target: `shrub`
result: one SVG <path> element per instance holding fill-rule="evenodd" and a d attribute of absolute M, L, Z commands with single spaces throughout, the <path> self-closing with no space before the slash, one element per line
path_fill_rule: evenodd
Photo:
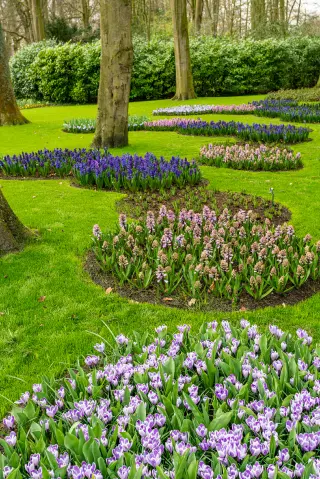
<path fill-rule="evenodd" d="M 320 87 L 315 87 L 313 88 L 304 88 L 295 90 L 291 89 L 289 90 L 280 90 L 276 92 L 272 92 L 267 95 L 267 99 L 275 100 L 290 99 L 302 102 L 320 102 Z"/>
<path fill-rule="evenodd" d="M 320 40 L 315 38 L 302 38 L 292 37 L 284 40 L 274 39 L 259 41 L 248 39 L 240 41 L 234 41 L 209 37 L 191 38 L 190 47 L 195 89 L 198 96 L 235 95 L 253 93 L 263 93 L 273 90 L 314 86 L 318 79 L 320 68 Z M 54 53 L 49 49 L 35 46 L 29 47 L 36 53 L 37 48 L 42 51 L 30 57 L 28 47 L 21 49 L 11 62 L 13 80 L 17 96 L 26 97 L 35 97 L 40 100 L 44 98 L 52 102 L 64 95 L 64 102 L 86 103 L 96 102 L 98 89 L 100 60 L 100 43 L 96 42 L 91 44 L 67 44 L 56 47 Z M 173 45 L 171 41 L 160 40 L 156 38 L 149 42 L 138 39 L 134 39 L 134 60 L 131 87 L 131 100 L 145 100 L 173 97 L 175 89 L 175 67 Z M 22 92 L 21 83 L 25 87 Z"/>
<path fill-rule="evenodd" d="M 187 184 L 197 184 L 201 179 L 201 173 L 195 162 L 191 162 L 173 156 L 170 161 L 165 161 L 163 157 L 159 159 L 149 152 L 143 158 L 136 155 L 124 154 L 120 156 L 113 156 L 106 151 L 81 149 L 69 150 L 56 149 L 52 151 L 45 150 L 34 153 L 23 153 L 18 156 L 5 156 L 0 163 L 0 170 L 4 175 L 21 176 L 41 176 L 45 177 L 54 175 L 63 176 L 69 175 L 71 171 L 80 184 L 84 186 L 94 186 L 98 188 L 117 189 L 125 188 L 133 191 L 150 189 L 155 190 L 162 188 L 168 188 L 174 185 L 181 187 Z"/>
<path fill-rule="evenodd" d="M 251 125 L 233 121 L 227 122 L 223 121 L 213 122 L 215 121 L 207 122 L 200 119 L 196 120 L 190 119 L 173 118 L 146 122 L 130 129 L 140 130 L 163 131 L 176 131 L 181 134 L 188 135 L 211 136 L 223 136 L 234 135 L 245 141 L 272 143 L 276 142 L 295 143 L 308 140 L 310 130 L 308 128 L 296 127 L 291 125 L 255 124 Z"/>
<path fill-rule="evenodd" d="M 67 132 L 76 133 L 91 133 L 95 131 L 96 127 L 96 120 L 94 119 L 78 118 L 80 119 L 73 119 L 65 121 L 63 125 L 63 131 Z M 137 126 L 141 126 L 144 122 L 148 121 L 148 117 L 146 116 L 133 115 L 128 117 L 128 124 L 129 128 L 136 128 Z"/>
<path fill-rule="evenodd" d="M 20 49 L 10 60 L 11 77 L 16 97 L 21 99 L 26 98 L 32 98 L 36 100 L 42 100 L 43 97 L 38 87 L 38 83 L 33 75 L 33 65 L 39 53 L 55 46 L 56 44 L 54 40 L 44 41 L 27 45 Z"/>
<path fill-rule="evenodd" d="M 98 226 L 94 226 L 94 250 L 97 258 L 104 269 L 113 273 L 121 284 L 128 282 L 134 287 L 145 288 L 155 285 L 160 292 L 171 295 L 177 289 L 195 298 L 205 299 L 208 294 L 236 301 L 244 290 L 255 299 L 259 300 L 273 293 L 282 294 L 302 285 L 310 278 L 316 280 L 320 277 L 319 264 L 320 241 L 313 247 L 309 234 L 303 239 L 296 238 L 293 226 L 272 227 L 269 220 L 262 224 L 256 221 L 253 213 L 240 211 L 232 217 L 226 208 L 217 219 L 215 211 L 205 206 L 202 214 L 196 214 L 192 211 L 183 210 L 177 215 L 162 206 L 158 216 L 149 211 L 145 220 L 127 224 L 125 215 L 120 215 L 117 233 L 102 233 Z"/>
<path fill-rule="evenodd" d="M 137 332 L 131 339 L 122 334 L 115 337 L 110 361 L 104 341 L 95 345 L 95 352 L 84 359 L 84 364 L 70 369 L 66 378 L 57 382 L 47 378 L 33 386 L 33 391 L 24 393 L 14 406 L 11 414 L 4 418 L 5 436 L 0 440 L 3 451 L 0 461 L 2 477 L 30 477 L 83 479 L 87 478 L 136 479 L 142 477 L 186 479 L 259 478 L 288 478 L 317 479 L 320 473 L 318 420 L 320 383 L 319 379 L 320 349 L 311 347 L 312 339 L 305 330 L 297 329 L 297 338 L 270 324 L 268 332 L 261 334 L 256 326 L 242 319 L 239 326 L 234 327 L 228 321 L 205 323 L 196 336 L 192 334 L 188 325 L 179 326 L 176 334 L 169 334 L 165 325 L 157 327 L 155 336 L 145 333 L 142 338 Z"/>
<path fill-rule="evenodd" d="M 300 168 L 302 167 L 301 155 L 298 152 L 295 156 L 291 150 L 283 149 L 276 147 L 271 148 L 261 144 L 259 147 L 251 146 L 249 144 L 228 146 L 210 144 L 200 149 L 200 155 L 201 163 L 206 165 L 218 167 L 223 167 L 241 170 L 264 170 L 268 171 L 289 170 Z"/>

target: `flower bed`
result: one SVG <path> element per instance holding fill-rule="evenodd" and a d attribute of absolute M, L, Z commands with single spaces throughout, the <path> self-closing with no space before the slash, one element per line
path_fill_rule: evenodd
<path fill-rule="evenodd" d="M 218 113 L 225 114 L 249 114 L 255 111 L 256 106 L 252 104 L 246 104 L 236 105 L 181 105 L 173 107 L 161 108 L 153 111 L 153 115 L 157 116 L 160 115 L 170 116 L 183 115 L 212 114 Z"/>
<path fill-rule="evenodd" d="M 80 118 L 68 120 L 64 122 L 62 130 L 65 132 L 74 133 L 93 133 L 96 128 L 96 119 Z M 128 117 L 128 127 L 133 129 L 140 126 L 145 122 L 148 121 L 148 117 L 143 115 L 133 115 Z"/>
<path fill-rule="evenodd" d="M 297 102 L 289 100 L 265 100 L 252 103 L 256 106 L 255 113 L 256 116 L 273 118 L 278 117 L 284 121 L 291 121 L 305 123 L 320 123 L 320 103 L 298 104 Z"/>
<path fill-rule="evenodd" d="M 175 334 L 168 334 L 166 325 L 157 327 L 155 337 L 134 335 L 134 340 L 121 334 L 114 338 L 115 343 L 112 347 L 113 363 L 108 359 L 105 342 L 95 344 L 95 353 L 85 358 L 85 367 L 78 366 L 69 371 L 69 376 L 57 384 L 47 379 L 33 386 L 33 391 L 24 393 L 3 422 L 6 433 L 0 441 L 2 447 L 0 479 L 24 478 L 101 479 L 105 478 L 134 479 L 145 477 L 164 479 L 221 479 L 225 478 L 254 479 L 319 478 L 320 470 L 319 396 L 320 392 L 320 349 L 311 347 L 312 339 L 306 331 L 299 329 L 295 338 L 274 325 L 270 325 L 269 332 L 261 334 L 256 326 L 242 319 L 238 328 L 225 321 L 219 326 L 215 321 L 202 326 L 198 335 L 193 336 L 188 325 L 179 326 Z"/>
<path fill-rule="evenodd" d="M 292 125 L 277 125 L 253 124 L 251 125 L 233 121 L 229 122 L 222 121 L 214 122 L 215 121 L 207 122 L 200 119 L 196 120 L 191 119 L 173 118 L 154 121 L 146 122 L 139 126 L 132 128 L 138 130 L 165 131 L 176 131 L 181 134 L 189 135 L 210 136 L 236 136 L 245 141 L 272 143 L 276 142 L 295 143 L 308 140 L 310 129 L 302 127 L 296 127 Z"/>
<path fill-rule="evenodd" d="M 232 215 L 237 213 L 241 209 L 247 211 L 252 210 L 256 217 L 257 221 L 263 221 L 267 218 L 271 220 L 274 225 L 282 224 L 290 220 L 291 214 L 288 209 L 271 199 L 267 199 L 243 193 L 227 192 L 219 191 L 208 189 L 205 181 L 195 186 L 189 185 L 182 189 L 179 189 L 173 186 L 169 189 L 157 191 L 153 193 L 140 191 L 139 193 L 135 192 L 129 192 L 120 200 L 116 204 L 117 212 L 126 214 L 131 218 L 140 220 L 146 217 L 148 210 L 158 211 L 159 204 L 166 206 L 167 210 L 172 210 L 177 216 L 182 209 L 192 210 L 196 213 L 201 213 L 205 205 L 216 212 L 219 216 L 226 207 Z"/>
<path fill-rule="evenodd" d="M 137 288 L 156 287 L 159 293 L 170 295 L 178 292 L 204 301 L 211 295 L 236 301 L 244 291 L 256 300 L 261 300 L 272 293 L 283 294 L 295 288 L 299 288 L 309 279 L 317 280 L 320 276 L 319 265 L 320 240 L 316 245 L 311 245 L 311 238 L 308 234 L 304 239 L 297 238 L 292 226 L 278 226 L 274 228 L 269 220 L 262 224 L 256 221 L 253 213 L 240 211 L 232 217 L 227 209 L 217 218 L 216 213 L 205 206 L 202 214 L 191 211 L 183 210 L 177 215 L 162 206 L 157 216 L 149 210 L 146 220 L 137 221 L 127 224 L 125 215 L 120 215 L 118 228 L 115 233 L 103 233 L 97 224 L 93 229 L 94 251 L 97 259 L 104 270 L 112 272 L 121 285 L 127 283 Z"/>
<path fill-rule="evenodd" d="M 96 127 L 96 120 L 94 119 L 84 118 L 81 118 L 77 119 L 72 119 L 64 122 L 62 130 L 65 132 L 70 133 L 92 133 L 95 131 Z"/>
<path fill-rule="evenodd" d="M 291 151 L 286 149 L 281 149 L 277 147 L 269 147 L 262 145 L 255 147 L 248 144 L 244 145 L 237 145 L 227 146 L 210 144 L 207 146 L 203 146 L 200 150 L 200 155 L 201 163 L 210 166 L 223 167 L 241 170 L 290 170 L 303 167 L 300 153 L 295 154 Z"/>
<path fill-rule="evenodd" d="M 176 185 L 181 187 L 187 184 L 197 184 L 201 179 L 201 173 L 195 162 L 190 162 L 174 156 L 170 161 L 165 161 L 162 156 L 159 160 L 149 152 L 143 157 L 136 155 L 125 154 L 121 156 L 114 156 L 106 151 L 81 149 L 69 150 L 56 149 L 52 151 L 44 150 L 34 153 L 23 153 L 18 156 L 5 156 L 0 162 L 0 172 L 7 176 L 39 176 L 43 177 L 56 176 L 63 177 L 72 174 L 81 185 L 118 190 L 123 188 L 131 191 L 166 188 Z"/>

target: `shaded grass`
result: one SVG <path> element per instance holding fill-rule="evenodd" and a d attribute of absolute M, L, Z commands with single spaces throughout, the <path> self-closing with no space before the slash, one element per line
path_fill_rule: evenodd
<path fill-rule="evenodd" d="M 94 285 L 83 269 L 84 254 L 90 244 L 92 225 L 98 223 L 103 228 L 111 228 L 117 220 L 115 202 L 122 198 L 122 194 L 73 188 L 67 180 L 27 180 L 0 180 L 3 191 L 15 211 L 26 225 L 39 231 L 39 236 L 20 253 L 0 258 L 0 415 L 11 406 L 3 397 L 15 400 L 19 394 L 45 374 L 58 375 L 79 356 L 91 351 L 95 338 L 88 331 L 97 332 L 106 336 L 107 332 L 101 321 L 106 321 L 114 332 L 149 331 L 165 322 L 171 331 L 177 323 L 190 322 L 195 330 L 204 320 L 223 319 L 226 313 L 203 313 L 130 302 L 116 295 L 106 295 L 102 289 Z M 316 239 L 320 238 L 320 125 L 312 125 L 311 142 L 295 145 L 293 149 L 302 153 L 304 169 L 286 172 L 252 172 L 202 167 L 203 174 L 210 182 L 210 187 L 221 190 L 242 191 L 270 198 L 269 189 L 274 187 L 276 200 L 288 207 L 293 213 L 292 222 L 300 236 L 310 232 Z M 95 118 L 96 106 L 80 106 L 40 108 L 23 112 L 32 123 L 17 127 L 1 127 L 0 132 L 0 154 L 10 154 L 47 148 L 64 147 L 88 147 L 94 135 L 62 133 L 61 129 L 64 120 L 77 117 Z M 320 337 L 320 293 L 304 302 L 292 307 L 283 306 L 250 312 L 236 312 L 226 315 L 234 321 L 244 317 L 262 326 L 274 321 L 283 328 L 293 330 L 298 327 L 306 327 L 319 341 Z M 190 158 L 198 156 L 200 146 L 210 142 L 209 138 L 183 136 L 170 132 L 132 132 L 129 137 L 130 147 L 115 152 L 135 152 L 143 154 L 148 151 L 167 157 L 178 154 Z M 151 115 L 153 109 L 172 105 L 170 100 L 130 103 L 130 114 Z M 246 122 L 277 123 L 281 121 L 238 115 L 205 115 L 210 120 L 226 119 Z M 241 103 L 262 98 L 261 96 L 192 100 L 190 104 L 213 102 L 219 104 Z M 211 142 L 225 142 L 224 138 L 213 138 Z"/>

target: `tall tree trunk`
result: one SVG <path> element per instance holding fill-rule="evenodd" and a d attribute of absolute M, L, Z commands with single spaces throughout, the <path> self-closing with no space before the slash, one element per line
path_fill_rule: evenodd
<path fill-rule="evenodd" d="M 173 99 L 183 100 L 195 98 L 191 65 L 189 45 L 188 24 L 187 15 L 186 0 L 171 0 L 171 4 L 173 24 L 175 59 L 176 75 L 176 93 Z"/>
<path fill-rule="evenodd" d="M 132 14 L 131 5 L 131 0 L 101 0 L 100 26 L 101 30 L 101 56 L 100 79 L 98 98 L 98 109 L 96 133 L 93 142 L 93 146 L 98 147 L 120 147 L 128 145 L 128 112 L 133 53 L 131 30 L 131 18 Z"/>
<path fill-rule="evenodd" d="M 89 4 L 88 0 L 81 0 L 82 12 L 82 17 L 83 27 L 86 29 L 90 28 L 89 27 L 90 15 L 90 11 Z"/>
<path fill-rule="evenodd" d="M 282 34 L 285 35 L 287 30 L 286 25 L 285 10 L 286 12 L 285 5 L 285 0 L 280 0 L 279 7 L 280 5 L 279 11 L 280 9 L 280 26 Z"/>
<path fill-rule="evenodd" d="M 202 21 L 203 11 L 203 0 L 196 0 L 195 15 L 195 30 L 197 34 L 200 34 Z"/>
<path fill-rule="evenodd" d="M 11 81 L 10 77 L 9 62 L 7 53 L 5 40 L 1 24 L 0 25 L 0 97 L 0 126 L 7 125 L 12 125 L 28 123 L 28 121 L 22 115 L 17 105 Z"/>
<path fill-rule="evenodd" d="M 36 42 L 40 41 L 44 39 L 45 39 L 45 32 L 44 17 L 43 0 L 32 0 L 32 12 L 33 24 L 34 38 Z"/>
<path fill-rule="evenodd" d="M 220 7 L 220 0 L 213 0 L 212 7 L 212 28 L 213 36 L 217 37 L 218 33 L 219 13 Z"/>
<path fill-rule="evenodd" d="M 0 255 L 19 249 L 23 244 L 26 239 L 31 235 L 28 229 L 24 227 L 12 210 L 9 205 L 0 188 Z"/>

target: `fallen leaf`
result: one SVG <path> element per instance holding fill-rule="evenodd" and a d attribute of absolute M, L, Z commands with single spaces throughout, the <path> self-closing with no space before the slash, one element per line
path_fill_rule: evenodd
<path fill-rule="evenodd" d="M 40 296 L 42 297 L 38 298 L 38 302 L 44 302 L 46 298 L 46 296 Z"/>
<path fill-rule="evenodd" d="M 113 290 L 113 288 L 109 287 L 105 290 L 105 292 L 108 296 Z"/>
<path fill-rule="evenodd" d="M 173 298 L 168 297 L 164 297 L 163 300 L 163 301 L 167 301 L 168 302 L 173 301 Z"/>
<path fill-rule="evenodd" d="M 32 196 L 32 198 L 36 198 L 38 196 Z"/>
<path fill-rule="evenodd" d="M 196 303 L 196 299 L 194 298 L 192 298 L 188 303 L 189 306 L 192 306 Z"/>
<path fill-rule="evenodd" d="M 5 314 L 5 312 L 0 312 L 0 316 L 4 316 Z"/>

